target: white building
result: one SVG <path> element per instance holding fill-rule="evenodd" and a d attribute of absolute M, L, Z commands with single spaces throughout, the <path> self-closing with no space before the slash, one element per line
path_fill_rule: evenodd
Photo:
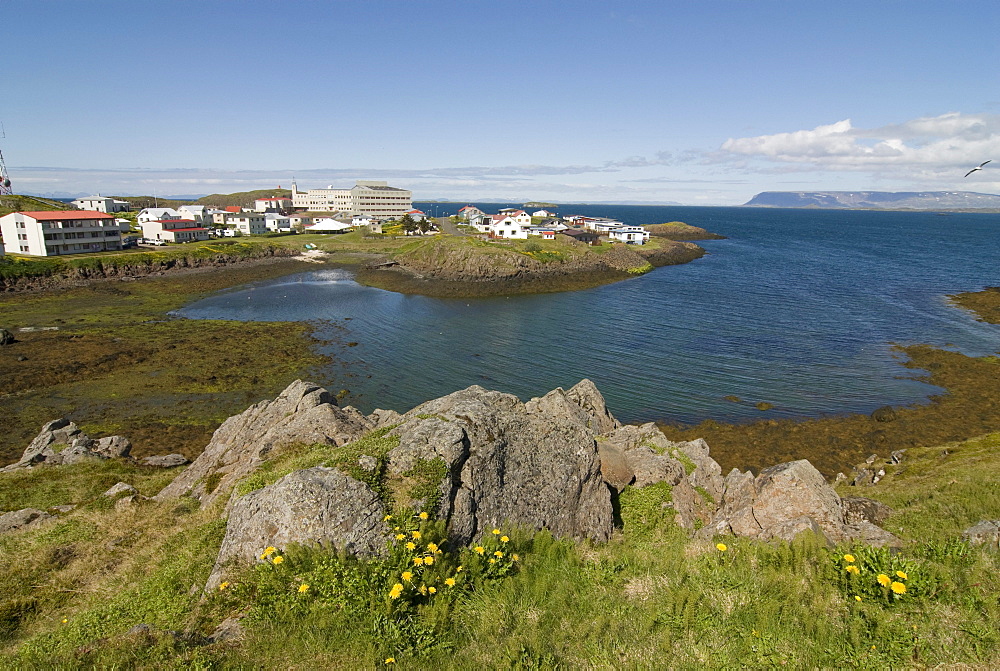
<path fill-rule="evenodd" d="M 527 239 L 530 227 L 530 216 L 527 224 L 518 221 L 513 217 L 502 215 L 492 215 L 491 219 L 486 228 L 486 232 L 492 237 L 507 239 Z"/>
<path fill-rule="evenodd" d="M 146 208 L 141 210 L 137 217 L 137 222 L 140 224 L 146 222 L 156 221 L 168 219 L 181 219 L 183 218 L 179 212 L 172 208 Z"/>
<path fill-rule="evenodd" d="M 263 235 L 267 233 L 266 220 L 264 214 L 243 212 L 241 213 L 234 213 L 227 217 L 226 223 L 233 226 L 244 235 Z"/>
<path fill-rule="evenodd" d="M 209 231 L 193 220 L 177 219 L 166 219 L 162 220 L 143 222 L 141 226 L 144 239 L 178 243 L 209 239 Z"/>
<path fill-rule="evenodd" d="M 266 229 L 271 232 L 291 232 L 291 222 L 289 217 L 274 213 L 267 213 L 264 215 Z"/>
<path fill-rule="evenodd" d="M 458 217 L 467 221 L 469 221 L 478 216 L 481 216 L 485 214 L 481 209 L 470 205 L 461 208 L 458 212 Z"/>
<path fill-rule="evenodd" d="M 211 223 L 211 216 L 208 212 L 208 208 L 202 205 L 182 205 L 176 209 L 181 218 L 192 220 L 200 224 L 204 224 Z"/>
<path fill-rule="evenodd" d="M 130 211 L 132 205 L 127 201 L 122 201 L 111 198 L 98 195 L 74 200 L 71 204 L 81 210 L 94 211 L 105 213 L 124 212 Z"/>
<path fill-rule="evenodd" d="M 110 214 L 93 211 L 68 210 L 64 211 L 32 211 L 12 213 L 0 218 L 0 233 L 3 237 L 5 253 L 15 253 L 39 256 L 48 256 L 118 250 L 122 249 L 121 231 L 114 217 Z"/>
<path fill-rule="evenodd" d="M 626 226 L 624 225 L 607 232 L 611 240 L 623 242 L 630 244 L 636 244 L 641 245 L 650 239 L 650 233 L 644 228 L 640 226 Z"/>
<path fill-rule="evenodd" d="M 254 203 L 255 211 L 263 213 L 288 210 L 292 208 L 293 204 L 292 198 L 285 196 L 277 196 L 273 197 L 256 199 Z"/>
<path fill-rule="evenodd" d="M 557 217 L 556 213 L 543 209 L 531 213 L 531 217 L 539 217 L 546 218 Z"/>
<path fill-rule="evenodd" d="M 354 187 L 347 189 L 335 189 L 332 185 L 325 189 L 314 189 L 303 192 L 298 191 L 296 183 L 292 182 L 292 200 L 294 209 L 316 211 L 343 212 L 349 215 L 368 214 L 383 219 L 395 219 L 401 217 L 412 209 L 412 191 L 389 186 L 383 181 L 363 181 L 359 180 Z"/>

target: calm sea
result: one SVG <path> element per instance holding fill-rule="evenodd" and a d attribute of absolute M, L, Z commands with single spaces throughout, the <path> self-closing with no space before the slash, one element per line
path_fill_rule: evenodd
<path fill-rule="evenodd" d="M 199 301 L 179 311 L 186 318 L 311 321 L 337 362 L 316 381 L 349 392 L 348 401 L 366 412 L 378 407 L 404 411 L 423 401 L 475 384 L 529 398 L 588 377 L 596 382 L 616 417 L 629 422 L 656 420 L 696 422 L 709 417 L 723 421 L 868 412 L 880 406 L 917 403 L 940 390 L 912 379 L 892 344 L 926 343 L 980 356 L 1000 351 L 1000 327 L 984 324 L 949 303 L 946 294 L 1000 285 L 1000 215 L 648 206 L 560 206 L 559 214 L 609 215 L 632 225 L 680 220 L 726 236 L 726 240 L 701 242 L 710 254 L 687 265 L 660 268 L 644 276 L 589 290 L 557 294 L 461 300 L 408 296 L 361 286 L 344 270 L 319 270 L 240 288 Z M 425 204 L 422 209 L 442 215 L 453 213 L 461 205 Z M 752 405 L 760 400 L 775 405 L 766 415 Z M 480 204 L 489 212 L 503 204 Z"/>

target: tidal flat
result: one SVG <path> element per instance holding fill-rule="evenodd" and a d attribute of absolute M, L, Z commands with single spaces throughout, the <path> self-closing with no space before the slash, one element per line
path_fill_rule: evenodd
<path fill-rule="evenodd" d="M 171 318 L 168 313 L 196 299 L 231 287 L 290 274 L 313 266 L 296 260 L 274 259 L 226 267 L 186 270 L 130 281 L 97 279 L 82 286 L 31 293 L 0 295 L 2 326 L 12 331 L 18 341 L 0 349 L 0 416 L 5 430 L 0 434 L 0 463 L 14 462 L 44 423 L 65 416 L 93 435 L 123 434 L 133 442 L 135 456 L 177 452 L 193 458 L 202 450 L 221 421 L 261 399 L 274 396 L 293 378 L 312 375 L 330 361 L 318 352 L 308 324 L 276 322 L 252 323 Z"/>

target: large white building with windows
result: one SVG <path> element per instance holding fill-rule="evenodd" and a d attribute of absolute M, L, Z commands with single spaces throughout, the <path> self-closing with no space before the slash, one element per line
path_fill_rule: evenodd
<path fill-rule="evenodd" d="M 354 187 L 347 189 L 336 189 L 331 186 L 325 189 L 313 189 L 305 191 L 299 191 L 295 182 L 292 183 L 292 207 L 298 210 L 338 212 L 343 212 L 350 215 L 367 215 L 382 219 L 395 219 L 401 217 L 412 210 L 412 191 L 389 186 L 383 181 L 363 181 L 359 180 Z"/>
<path fill-rule="evenodd" d="M 48 256 L 118 250 L 122 249 L 121 230 L 113 215 L 94 211 L 69 210 L 65 211 L 37 211 L 15 212 L 0 218 L 0 228 L 6 253 Z"/>

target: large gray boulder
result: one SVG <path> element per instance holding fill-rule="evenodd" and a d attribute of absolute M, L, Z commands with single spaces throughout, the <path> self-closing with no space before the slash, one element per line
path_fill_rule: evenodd
<path fill-rule="evenodd" d="M 263 550 L 271 546 L 283 550 L 293 543 L 320 544 L 361 557 L 382 556 L 387 550 L 388 530 L 384 520 L 385 512 L 383 503 L 370 487 L 332 468 L 313 467 L 288 474 L 273 484 L 251 492 L 235 500 L 231 507 L 224 538 L 213 570 L 207 584 L 207 589 L 217 588 L 228 564 L 258 561 Z"/>
<path fill-rule="evenodd" d="M 550 530 L 558 536 L 607 541 L 614 527 L 610 492 L 601 475 L 594 427 L 616 426 L 594 385 L 586 380 L 567 392 L 560 389 L 524 404 L 515 396 L 474 386 L 418 406 L 403 416 L 403 423 L 390 433 L 400 437 L 400 445 L 389 453 L 389 470 L 399 470 L 411 455 L 440 456 L 447 468 L 438 515 L 447 519 L 450 539 L 464 544 L 488 529 L 508 524 Z"/>
<path fill-rule="evenodd" d="M 259 402 L 240 414 L 229 418 L 217 429 L 205 450 L 188 468 L 155 496 L 155 500 L 166 500 L 189 494 L 199 499 L 204 508 L 221 496 L 228 497 L 232 486 L 255 471 L 274 449 L 285 445 L 318 443 L 339 446 L 353 441 L 372 428 L 372 423 L 353 407 L 340 408 L 328 391 L 312 383 L 296 380 L 276 398 Z"/>

